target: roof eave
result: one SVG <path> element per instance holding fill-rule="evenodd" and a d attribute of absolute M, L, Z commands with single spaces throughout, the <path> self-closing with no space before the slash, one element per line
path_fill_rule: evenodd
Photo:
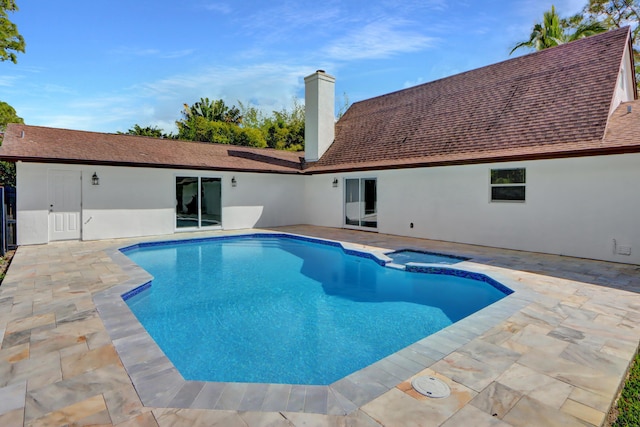
<path fill-rule="evenodd" d="M 640 153 L 640 145 L 635 146 L 625 146 L 574 150 L 561 152 L 523 154 L 513 155 L 502 155 L 490 157 L 449 160 L 430 160 L 411 163 L 395 163 L 346 167 L 323 167 L 311 168 L 303 173 L 308 175 L 336 173 L 361 172 L 383 170 L 420 168 L 465 165 L 480 164 L 513 162 L 520 161 L 543 160 L 584 157 L 588 157 L 608 155 Z"/>
<path fill-rule="evenodd" d="M 136 167 L 141 168 L 175 169 L 182 170 L 201 170 L 231 172 L 263 173 L 290 174 L 296 175 L 303 173 L 299 170 L 282 170 L 270 169 L 248 168 L 243 168 L 223 166 L 201 165 L 184 165 L 166 164 L 150 163 L 111 161 L 72 159 L 43 158 L 35 157 L 27 157 L 4 155 L 0 155 L 0 160 L 11 162 L 40 163 L 53 164 L 70 164 L 79 165 L 102 166 Z"/>

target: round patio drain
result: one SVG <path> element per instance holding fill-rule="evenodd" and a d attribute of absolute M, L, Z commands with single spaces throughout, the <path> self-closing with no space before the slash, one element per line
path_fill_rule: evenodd
<path fill-rule="evenodd" d="M 413 379 L 411 383 L 412 387 L 418 392 L 423 395 L 434 398 L 444 398 L 450 396 L 450 389 L 448 385 L 442 381 L 436 378 L 428 376 L 421 376 Z"/>

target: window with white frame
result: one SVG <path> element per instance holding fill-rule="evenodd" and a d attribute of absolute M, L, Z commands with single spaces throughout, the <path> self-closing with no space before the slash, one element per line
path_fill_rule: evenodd
<path fill-rule="evenodd" d="M 490 199 L 493 202 L 524 202 L 526 194 L 526 172 L 525 168 L 511 168 L 509 169 L 491 169 L 490 174 L 490 190 L 491 194 Z"/>

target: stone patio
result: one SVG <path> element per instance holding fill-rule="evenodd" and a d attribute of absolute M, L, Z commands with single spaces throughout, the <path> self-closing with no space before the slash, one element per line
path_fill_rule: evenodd
<path fill-rule="evenodd" d="M 470 257 L 455 267 L 486 274 L 517 291 L 493 305 L 381 361 L 327 387 L 263 384 L 205 383 L 181 380 L 167 385 L 166 378 L 176 376 L 145 332 L 115 306 L 118 300 L 104 297 L 149 278 L 114 249 L 142 241 L 235 234 L 255 231 L 191 233 L 146 239 L 126 239 L 92 242 L 65 242 L 18 248 L 0 292 L 0 426 L 116 425 L 121 426 L 454 426 L 600 426 L 618 392 L 640 340 L 640 266 L 635 266 L 346 230 L 296 225 L 273 230 L 348 242 L 350 247 L 372 250 L 411 248 Z M 425 374 L 444 380 L 453 390 L 449 398 L 433 399 L 417 394 L 410 386 L 411 377 Z"/>

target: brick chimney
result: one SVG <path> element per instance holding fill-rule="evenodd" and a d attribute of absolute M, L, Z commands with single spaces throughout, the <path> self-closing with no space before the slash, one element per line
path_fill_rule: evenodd
<path fill-rule="evenodd" d="M 323 70 L 319 70 L 305 78 L 305 162 L 312 162 L 317 161 L 326 151 L 334 141 L 335 113 L 335 77 L 328 75 Z"/>

